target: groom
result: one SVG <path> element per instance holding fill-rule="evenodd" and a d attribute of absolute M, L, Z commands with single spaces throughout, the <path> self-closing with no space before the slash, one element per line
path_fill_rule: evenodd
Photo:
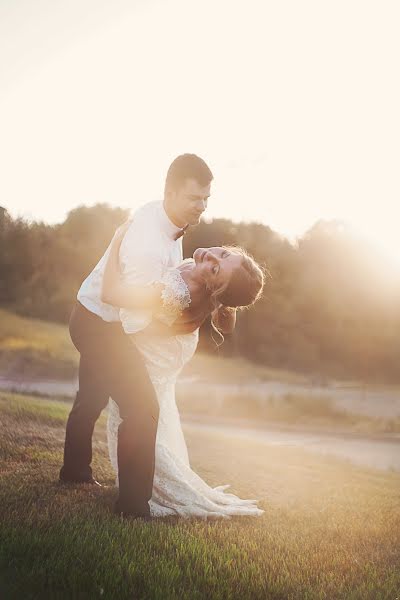
<path fill-rule="evenodd" d="M 108 250 L 81 286 L 70 320 L 71 339 L 80 353 L 79 378 L 79 389 L 67 422 L 63 465 L 60 472 L 61 482 L 100 484 L 93 478 L 91 466 L 92 456 L 92 436 L 95 423 L 110 397 L 117 403 L 122 421 L 118 431 L 118 465 L 119 495 L 115 508 L 116 514 L 150 519 L 149 501 L 152 494 L 155 460 L 155 446 L 159 409 L 155 392 L 140 354 L 128 335 L 144 329 L 151 322 L 151 313 L 145 310 L 135 311 L 122 310 L 101 301 L 102 276 L 107 258 Z M 182 260 L 182 235 L 188 225 L 197 225 L 207 205 L 213 175 L 204 161 L 194 154 L 184 154 L 176 158 L 170 166 L 166 178 L 163 202 L 150 202 L 137 210 L 121 245 L 120 262 L 125 282 L 145 285 L 159 280 L 165 268 L 177 266 Z"/>

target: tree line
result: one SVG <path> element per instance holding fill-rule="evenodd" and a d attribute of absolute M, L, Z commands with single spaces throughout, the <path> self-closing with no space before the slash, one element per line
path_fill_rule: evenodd
<path fill-rule="evenodd" d="M 223 354 L 243 356 L 258 363 L 303 372 L 317 376 L 392 382 L 400 381 L 400 275 L 388 269 L 384 260 L 366 241 L 357 238 L 342 223 L 335 221 L 319 221 L 293 244 L 267 226 L 257 223 L 234 223 L 226 219 L 215 219 L 191 229 L 184 237 L 184 256 L 190 256 L 197 247 L 224 245 L 243 246 L 266 269 L 267 275 L 264 296 L 253 308 L 240 312 L 236 332 L 227 338 L 218 351 Z M 127 218 L 127 211 L 101 204 L 92 207 L 81 206 L 69 212 L 63 223 L 52 226 L 19 218 L 13 219 L 5 209 L 0 209 L 0 305 L 26 316 L 66 323 L 81 283 L 98 261 L 108 244 L 116 227 Z M 216 352 L 210 326 L 206 322 L 201 331 L 201 346 L 204 351 Z"/>

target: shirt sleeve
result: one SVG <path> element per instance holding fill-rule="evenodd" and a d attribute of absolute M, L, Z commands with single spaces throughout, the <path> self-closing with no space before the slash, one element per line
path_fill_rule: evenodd
<path fill-rule="evenodd" d="M 122 278 L 126 283 L 141 285 L 150 285 L 161 279 L 164 269 L 164 260 L 162 242 L 161 244 L 160 235 L 155 236 L 151 229 L 148 228 L 141 218 L 133 221 L 122 242 L 119 255 Z M 119 316 L 125 332 L 128 334 L 132 334 L 142 330 L 152 321 L 152 310 L 138 309 L 120 309 Z"/>

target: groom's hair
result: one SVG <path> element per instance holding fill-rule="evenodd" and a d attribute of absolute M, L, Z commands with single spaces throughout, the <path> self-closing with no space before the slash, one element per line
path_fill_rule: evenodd
<path fill-rule="evenodd" d="M 168 170 L 165 182 L 165 193 L 172 190 L 175 191 L 181 187 L 186 179 L 195 179 L 200 185 L 205 186 L 209 184 L 213 179 L 213 175 L 210 169 L 203 159 L 194 154 L 190 154 L 186 153 L 179 156 L 172 162 Z"/>

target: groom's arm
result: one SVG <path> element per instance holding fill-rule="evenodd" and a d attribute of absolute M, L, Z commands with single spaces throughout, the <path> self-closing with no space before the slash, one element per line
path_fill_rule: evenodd
<path fill-rule="evenodd" d="M 139 219 L 134 220 L 125 235 L 121 245 L 119 258 L 122 278 L 123 282 L 143 286 L 150 286 L 160 280 L 163 272 L 162 249 L 157 238 L 151 228 L 145 227 L 146 223 L 142 223 Z M 141 309 L 130 309 L 122 308 L 120 311 L 120 317 L 125 333 L 132 334 L 144 329 L 148 326 L 152 319 L 152 309 L 149 307 Z"/>

